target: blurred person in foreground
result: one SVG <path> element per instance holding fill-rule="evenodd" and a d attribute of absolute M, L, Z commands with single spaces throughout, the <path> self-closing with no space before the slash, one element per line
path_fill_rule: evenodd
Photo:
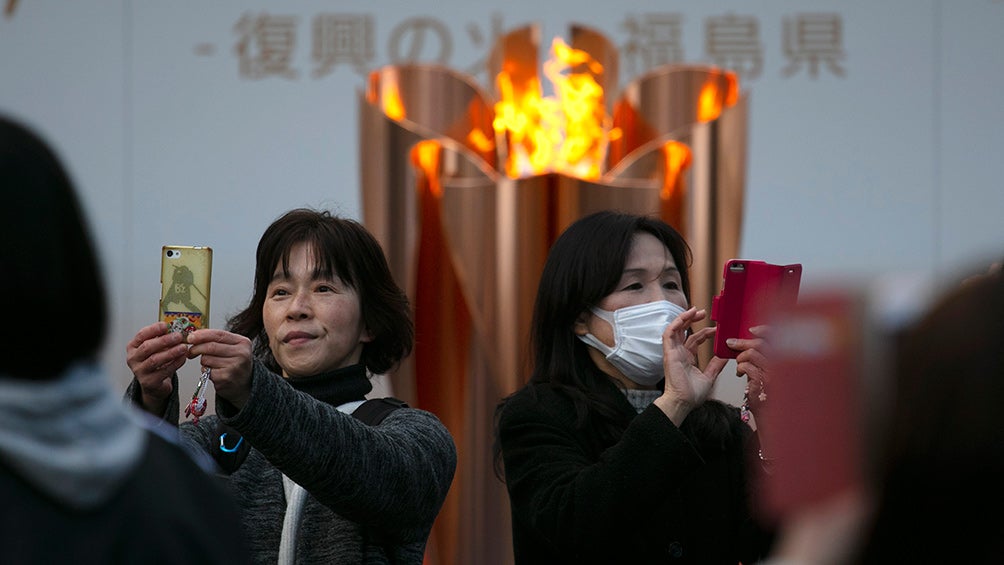
<path fill-rule="evenodd" d="M 69 176 L 49 146 L 26 126 L 0 116 L 0 266 L 0 294 L 6 298 L 0 336 L 5 352 L 0 363 L 0 561 L 7 563 L 246 563 L 249 557 L 236 506 L 214 477 L 203 471 L 176 445 L 142 426 L 143 415 L 123 405 L 108 376 L 97 361 L 107 328 L 106 298 L 96 252 Z"/>
<path fill-rule="evenodd" d="M 1004 521 L 997 512 L 1004 499 L 1004 431 L 999 414 L 1004 397 L 1004 280 L 997 262 L 986 273 L 969 277 L 949 290 L 933 288 L 918 300 L 885 294 L 867 304 L 870 329 L 854 323 L 849 327 L 866 334 L 873 343 L 858 352 L 872 355 L 871 370 L 857 376 L 844 365 L 821 382 L 816 376 L 827 368 L 793 374 L 776 365 L 772 385 L 774 403 L 766 413 L 778 457 L 776 470 L 802 477 L 791 482 L 773 475 L 775 497 L 787 497 L 778 544 L 769 563 L 825 565 L 897 563 L 1000 563 L 1004 550 Z M 817 397 L 812 410 L 829 414 L 803 417 L 780 413 L 800 410 L 791 401 L 805 402 L 805 385 L 828 390 L 831 401 Z M 826 440 L 814 447 L 798 438 L 805 430 L 827 429 Z M 880 312 L 896 301 L 911 302 L 908 315 L 888 316 Z M 843 488 L 818 487 L 837 474 Z M 799 424 L 803 430 L 788 431 L 777 426 L 781 417 L 789 428 Z M 808 385 L 801 384 L 807 374 L 817 379 Z M 817 460 L 831 458 L 822 472 Z M 788 394 L 786 388 L 798 388 L 803 392 Z M 885 317 L 897 323 L 874 323 Z M 804 494 L 792 494 L 793 485 Z M 771 357 L 782 362 L 784 354 Z"/>
<path fill-rule="evenodd" d="M 1004 552 L 1004 519 L 1000 513 L 1004 497 L 1004 426 L 1000 417 L 1004 399 L 1004 281 L 998 263 L 985 275 L 970 279 L 941 297 L 925 316 L 897 340 L 891 414 L 881 442 L 873 521 L 867 529 L 859 563 L 956 563 L 979 564 L 1001 563 Z"/>

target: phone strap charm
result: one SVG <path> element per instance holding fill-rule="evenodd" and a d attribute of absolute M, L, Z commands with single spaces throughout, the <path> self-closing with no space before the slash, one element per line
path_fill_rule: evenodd
<path fill-rule="evenodd" d="M 210 377 L 211 371 L 210 367 L 203 367 L 199 382 L 191 400 L 185 410 L 186 417 L 193 417 L 193 423 L 198 423 L 200 417 L 205 413 L 207 406 L 205 397 L 206 391 Z"/>
<path fill-rule="evenodd" d="M 747 386 L 744 392 L 743 403 L 740 409 L 741 420 L 747 424 L 751 418 L 751 411 L 749 407 L 749 387 Z M 767 400 L 767 396 L 765 392 L 765 385 L 761 384 L 761 389 L 757 397 L 761 404 Z"/>

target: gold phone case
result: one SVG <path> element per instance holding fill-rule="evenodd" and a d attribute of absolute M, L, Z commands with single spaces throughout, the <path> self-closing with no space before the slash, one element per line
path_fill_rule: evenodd
<path fill-rule="evenodd" d="M 161 262 L 161 296 L 159 308 L 159 320 L 171 324 L 171 331 L 180 331 L 187 334 L 192 331 L 209 327 L 210 315 L 210 297 L 212 262 L 212 249 L 208 247 L 166 245 L 162 247 Z"/>

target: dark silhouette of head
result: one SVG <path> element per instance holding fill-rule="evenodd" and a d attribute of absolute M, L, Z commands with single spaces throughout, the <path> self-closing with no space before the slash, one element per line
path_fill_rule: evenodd
<path fill-rule="evenodd" d="M 56 154 L 40 136 L 11 118 L 0 116 L 0 259 L 4 272 L 0 280 L 4 319 L 0 324 L 0 340 L 4 345 L 1 373 L 9 376 L 30 379 L 45 379 L 57 376 L 74 361 L 96 357 L 106 335 L 106 298 L 96 251 L 72 182 Z"/>

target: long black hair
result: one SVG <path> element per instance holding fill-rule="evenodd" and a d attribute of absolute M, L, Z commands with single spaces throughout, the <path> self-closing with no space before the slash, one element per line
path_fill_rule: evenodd
<path fill-rule="evenodd" d="M 381 247 L 369 231 L 355 220 L 333 216 L 329 212 L 300 208 L 287 212 L 268 227 L 260 239 L 257 249 L 253 296 L 248 306 L 228 321 L 229 330 L 252 339 L 255 356 L 277 373 L 281 371 L 270 349 L 263 321 L 263 306 L 267 296 L 267 288 L 277 267 L 288 271 L 290 253 L 295 244 L 306 243 L 313 250 L 317 272 L 326 276 L 337 275 L 344 283 L 355 290 L 359 297 L 363 323 L 373 339 L 364 344 L 360 361 L 371 373 L 381 374 L 394 367 L 412 351 L 414 332 L 409 303 L 405 293 L 394 280 Z"/>
<path fill-rule="evenodd" d="M 576 337 L 574 327 L 579 316 L 614 291 L 622 275 L 635 236 L 640 233 L 650 233 L 669 250 L 680 273 L 684 295 L 690 300 L 689 271 L 691 252 L 682 235 L 665 222 L 653 217 L 610 211 L 600 211 L 584 217 L 573 223 L 560 235 L 551 248 L 541 275 L 533 313 L 530 336 L 533 367 L 528 386 L 548 384 L 568 396 L 575 407 L 578 426 L 585 426 L 588 418 L 595 417 L 607 434 L 619 435 L 619 409 L 603 395 L 596 395 L 597 379 L 609 378 L 602 374 L 589 357 L 587 346 Z M 500 403 L 495 411 L 496 437 L 494 452 L 497 474 L 501 474 L 497 425 L 508 398 Z"/>
<path fill-rule="evenodd" d="M 689 248 L 681 235 L 665 222 L 651 217 L 606 211 L 587 216 L 572 224 L 556 241 L 550 251 L 539 282 L 530 335 L 534 367 L 529 381 L 534 384 L 548 382 L 579 390 L 587 388 L 583 379 L 583 362 L 592 365 L 587 352 L 587 346 L 576 337 L 573 330 L 578 317 L 614 291 L 621 277 L 635 236 L 640 233 L 649 233 L 658 239 L 670 252 L 680 273 L 684 294 L 689 304 L 690 292 L 688 269 L 691 259 Z"/>

